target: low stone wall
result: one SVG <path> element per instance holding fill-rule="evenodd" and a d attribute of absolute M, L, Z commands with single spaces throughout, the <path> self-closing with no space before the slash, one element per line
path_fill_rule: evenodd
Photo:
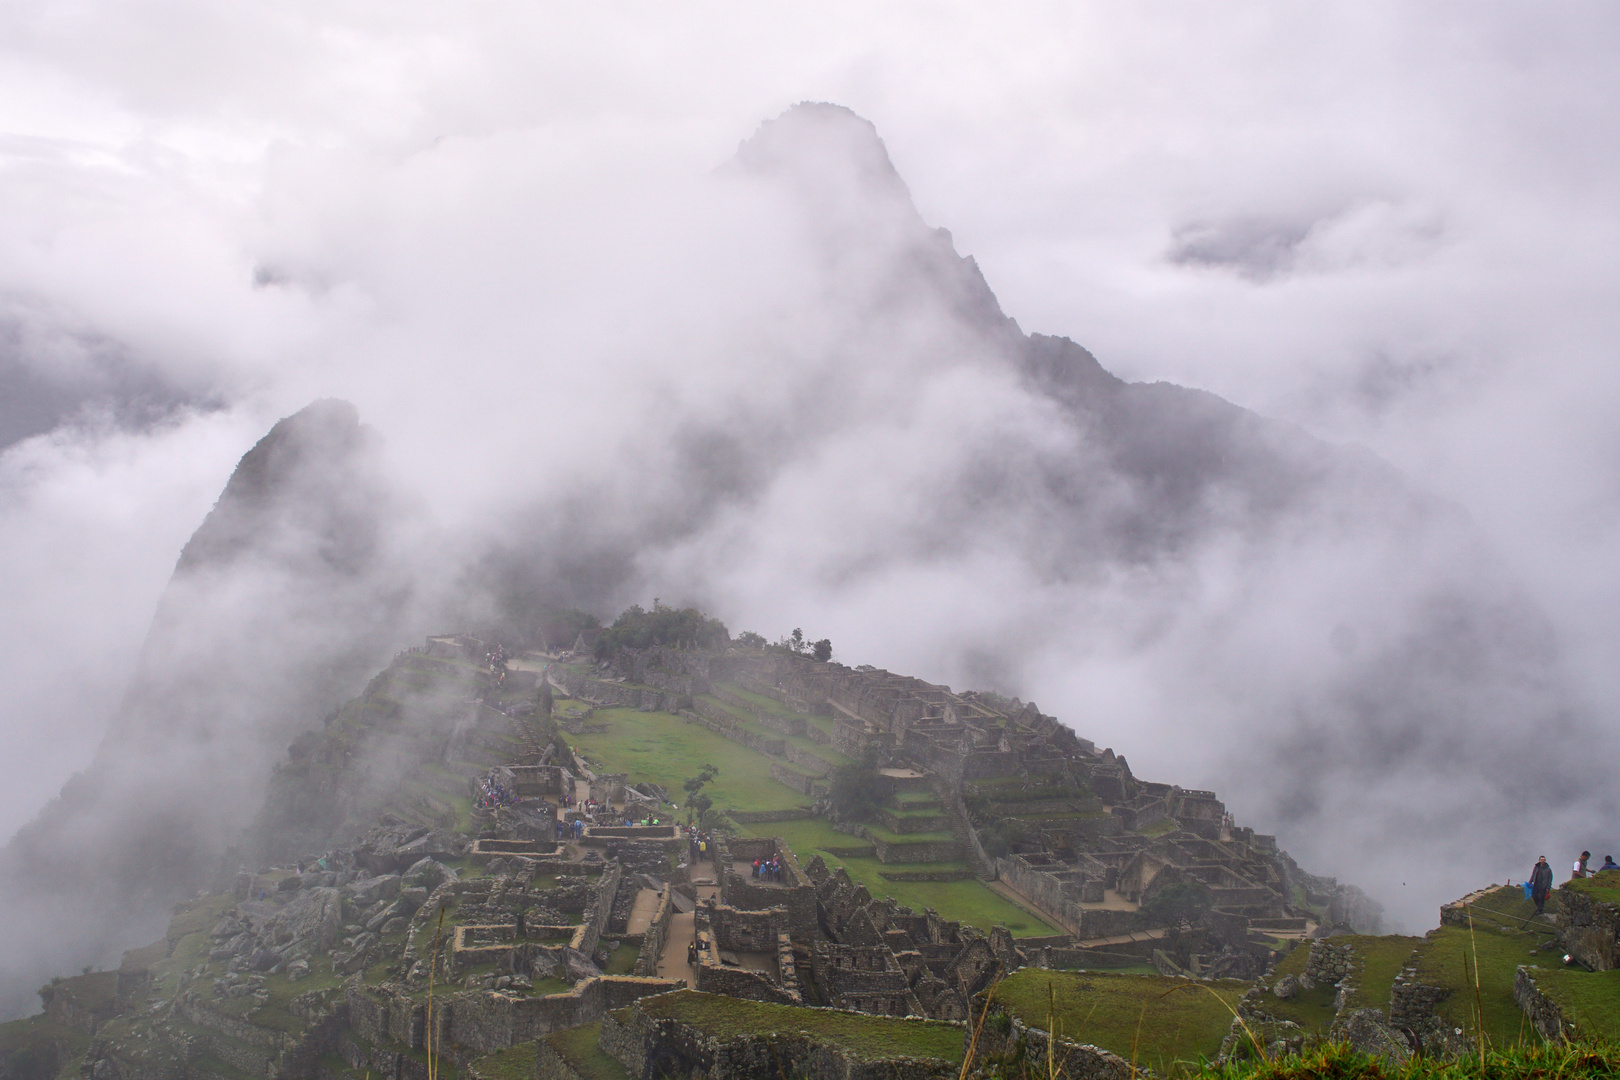
<path fill-rule="evenodd" d="M 979 1030 L 978 1053 L 985 1057 L 1015 1058 L 1038 1063 L 1043 1073 L 1047 1070 L 1047 1054 L 1051 1052 L 1052 1074 L 1075 1080 L 1127 1080 L 1140 1072 L 1131 1063 L 1108 1051 L 1089 1045 L 1053 1037 L 1042 1029 L 1027 1026 L 1018 1018 L 1007 1018 L 999 1005 L 991 1005 L 992 1012 L 1002 1013 L 995 1023 L 984 1023 Z"/>
<path fill-rule="evenodd" d="M 634 1009 L 625 1023 L 610 1014 L 603 1018 L 600 1045 L 636 1078 L 697 1075 L 713 1080 L 753 1080 L 758 1077 L 775 1077 L 791 1068 L 793 1075 L 819 1080 L 952 1080 L 959 1075 L 967 1034 L 964 1027 L 964 1049 L 951 1060 L 898 1056 L 864 1056 L 828 1040 L 818 1040 L 800 1032 L 779 1031 L 720 1038 L 710 1036 L 676 1019 L 654 1019 Z M 894 1023 L 940 1023 L 911 1018 L 895 1018 Z M 1116 1080 L 1111 1076 L 1084 1080 Z"/>
<path fill-rule="evenodd" d="M 782 988 L 765 972 L 725 966 L 706 955 L 701 955 L 696 974 L 697 991 L 747 1000 L 792 1005 L 801 1003 L 798 995 Z"/>
<path fill-rule="evenodd" d="M 772 763 L 770 770 L 772 778 L 810 798 L 815 798 L 825 793 L 827 786 L 826 782 L 816 777 L 807 775 L 782 763 Z"/>
<path fill-rule="evenodd" d="M 684 984 L 675 980 L 626 976 L 602 976 L 581 981 L 568 992 L 534 997 L 487 991 L 457 994 L 442 1005 L 446 1017 L 448 1041 L 456 1048 L 488 1053 L 567 1028 L 600 1020 L 607 1012 L 625 1007 L 641 998 L 681 988 Z"/>
<path fill-rule="evenodd" d="M 817 776 L 826 776 L 831 770 L 831 766 L 825 759 L 803 747 L 790 744 L 785 747 L 785 755 L 789 761 L 800 767 L 805 771 Z"/>
<path fill-rule="evenodd" d="M 963 846 L 958 840 L 920 842 L 890 843 L 868 830 L 866 835 L 876 850 L 880 863 L 922 863 L 955 861 L 963 858 Z"/>
<path fill-rule="evenodd" d="M 646 977 L 656 976 L 658 962 L 666 942 L 674 909 L 673 901 L 674 887 L 673 882 L 664 889 L 656 914 L 644 933 L 635 968 L 636 975 Z"/>
<path fill-rule="evenodd" d="M 902 834 L 949 831 L 952 824 L 949 817 L 943 810 L 936 814 L 899 814 L 886 806 L 878 810 L 878 819 L 889 831 Z"/>
<path fill-rule="evenodd" d="M 1512 995 L 1537 1032 L 1547 1039 L 1558 1041 L 1573 1037 L 1576 1033 L 1573 1025 L 1565 1019 L 1559 1006 L 1538 989 L 1534 975 L 1541 969 L 1528 965 L 1520 965 L 1517 969 Z"/>
<path fill-rule="evenodd" d="M 708 901 L 707 906 L 711 932 L 718 947 L 724 950 L 747 952 L 766 952 L 775 950 L 779 935 L 786 933 L 788 910 L 783 906 L 747 911 Z"/>
<path fill-rule="evenodd" d="M 810 810 L 805 808 L 768 811 L 746 811 L 728 810 L 727 815 L 740 824 L 753 824 L 782 822 L 809 819 L 816 815 Z"/>
<path fill-rule="evenodd" d="M 718 719 L 695 710 L 704 706 L 711 712 L 724 712 L 708 702 L 694 701 L 692 710 L 682 710 L 681 715 L 694 722 L 730 740 L 769 756 L 783 757 L 786 744 L 784 739 L 764 737 L 741 728 L 737 720 L 727 714 L 724 719 Z"/>
<path fill-rule="evenodd" d="M 977 874 L 971 870 L 942 870 L 940 871 L 880 871 L 879 876 L 885 880 L 899 882 L 941 882 L 973 879 Z"/>

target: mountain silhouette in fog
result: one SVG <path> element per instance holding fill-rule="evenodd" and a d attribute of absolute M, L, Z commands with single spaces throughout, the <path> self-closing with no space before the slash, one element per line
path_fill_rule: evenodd
<path fill-rule="evenodd" d="M 827 522 L 839 557 L 800 572 L 845 580 L 986 549 L 1019 562 L 1035 581 L 1087 585 L 1149 576 L 1197 584 L 1200 562 L 1218 554 L 1251 592 L 1287 598 L 1298 581 L 1344 574 L 1348 593 L 1379 598 L 1364 626 L 1326 609 L 1309 632 L 1343 652 L 1331 677 L 1302 689 L 1267 745 L 1246 748 L 1274 786 L 1269 806 L 1302 828 L 1329 828 L 1341 810 L 1315 782 L 1325 760 L 1355 783 L 1374 784 L 1404 768 L 1468 767 L 1508 813 L 1559 773 L 1558 748 L 1509 735 L 1560 707 L 1553 652 L 1543 620 L 1495 568 L 1465 516 L 1363 450 L 1334 446 L 1197 389 L 1121 381 L 1070 339 L 1026 333 L 1004 313 L 976 264 L 921 218 L 873 125 L 838 105 L 804 104 L 761 126 L 714 181 L 768 189 L 800 226 L 822 287 L 802 297 L 805 324 L 837 321 L 858 360 L 789 382 L 781 395 L 744 413 L 682 418 L 635 460 L 626 502 L 589 489 L 542 506 L 511 506 L 502 540 L 484 541 L 465 580 L 443 582 L 441 562 L 401 545 L 410 502 L 377 466 L 376 439 L 346 402 L 320 401 L 281 421 L 242 458 L 219 500 L 180 554 L 127 697 L 94 761 L 0 853 L 0 878 L 10 911 L 1 977 L 8 1012 L 24 1011 L 41 980 L 157 937 L 175 900 L 235 869 L 232 847 L 259 807 L 270 771 L 292 743 L 423 627 L 404 625 L 401 614 L 424 587 L 479 595 L 463 609 L 484 612 L 497 632 L 521 638 L 534 611 L 572 605 L 610 616 L 652 557 L 681 545 L 718 546 L 720 529 L 763 512 L 776 485 L 891 405 L 861 378 L 898 372 L 904 402 L 908 373 L 958 369 L 1019 391 L 1028 421 L 962 435 L 969 450 L 939 466 L 909 514 L 869 529 Z M 1508 709 L 1526 723 L 1477 733 L 1469 720 L 1482 708 Z M 1096 716 L 1089 735 L 1125 746 L 1130 735 Z M 899 467 L 874 456 L 872 472 Z M 1406 574 L 1418 562 L 1440 572 Z"/>

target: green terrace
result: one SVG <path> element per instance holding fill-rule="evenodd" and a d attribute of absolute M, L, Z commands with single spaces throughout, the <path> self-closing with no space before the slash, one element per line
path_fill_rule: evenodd
<path fill-rule="evenodd" d="M 622 1065 L 600 1048 L 599 1043 L 601 1023 L 597 1022 L 557 1032 L 541 1040 L 569 1065 L 576 1074 L 586 1080 L 629 1080 L 629 1075 Z M 511 1077 L 510 1080 L 533 1080 L 534 1075 L 532 1071 L 525 1075 Z M 529 1059 L 532 1067 L 533 1059 L 532 1052 Z M 494 1077 L 490 1080 L 507 1080 Z"/>
<path fill-rule="evenodd" d="M 712 695 L 698 695 L 698 699 L 721 710 L 736 721 L 739 728 L 762 738 L 783 740 L 786 744 L 798 747 L 822 759 L 832 768 L 852 763 L 848 757 L 828 745 L 819 743 L 805 735 L 785 736 L 761 723 L 751 714 Z M 799 714 L 784 713 L 779 715 L 795 716 Z"/>
<path fill-rule="evenodd" d="M 608 724 L 608 731 L 568 737 L 575 749 L 610 772 L 626 772 L 630 783 L 657 782 L 679 797 L 682 783 L 710 763 L 717 767 L 720 775 L 704 790 L 721 809 L 760 810 L 783 810 L 802 807 L 806 797 L 770 777 L 767 757 L 688 720 L 666 713 L 617 708 L 598 710 L 593 718 Z"/>
<path fill-rule="evenodd" d="M 1331 939 L 1333 946 L 1352 946 L 1359 969 L 1353 980 L 1357 988 L 1348 1005 L 1352 1008 L 1374 1007 L 1387 1010 L 1394 980 L 1424 938 L 1399 936 L 1341 935 Z M 1308 1032 L 1325 1035 L 1334 1017 L 1335 988 L 1324 983 L 1309 991 L 1302 990 L 1286 1001 L 1268 995 L 1261 1003 L 1261 1008 L 1280 1019 L 1297 1023 Z M 1276 964 L 1271 983 L 1287 975 L 1300 976 L 1304 974 L 1309 953 L 1309 943 L 1301 943 Z"/>
<path fill-rule="evenodd" d="M 781 1034 L 805 1036 L 818 1043 L 844 1048 L 871 1062 L 904 1057 L 932 1058 L 955 1063 L 964 1059 L 966 1030 L 961 1026 L 926 1020 L 872 1016 L 850 1012 L 757 1002 L 681 989 L 676 992 L 643 999 L 634 1007 L 655 1020 L 677 1020 L 715 1039 Z M 623 1023 L 630 1021 L 629 1009 L 614 1014 Z"/>
<path fill-rule="evenodd" d="M 760 824 L 748 827 L 749 835 L 783 837 L 803 865 L 819 854 L 829 868 L 842 867 L 854 882 L 863 885 L 874 898 L 893 897 L 897 902 L 918 912 L 931 907 L 944 918 L 961 921 L 986 931 L 1002 923 L 1017 937 L 1047 936 L 1061 932 L 1030 912 L 998 894 L 973 877 L 946 881 L 893 880 L 882 875 L 968 871 L 972 868 L 965 862 L 901 864 L 881 864 L 873 848 L 859 837 L 837 831 L 825 818 L 807 818 L 800 820 Z M 863 854 L 837 854 L 833 852 L 859 852 Z"/>
<path fill-rule="evenodd" d="M 1073 972 L 1027 968 L 1014 972 L 987 992 L 991 1000 L 1021 1022 L 1075 1042 L 1095 1045 L 1164 1076 L 1194 1071 L 1200 1061 L 1213 1058 L 1230 1029 L 1237 1005 L 1250 984 L 1236 980 L 1200 982 L 1162 976 L 1089 971 Z"/>
<path fill-rule="evenodd" d="M 594 718 L 607 721 L 608 731 L 569 737 L 574 748 L 605 771 L 626 773 L 631 783 L 654 782 L 679 795 L 681 784 L 708 763 L 719 768 L 719 776 L 704 790 L 720 809 L 749 811 L 804 810 L 804 819 L 744 826 L 745 835 L 782 836 L 803 865 L 819 852 L 831 866 L 841 866 L 876 897 L 889 896 L 918 911 L 931 906 L 944 918 L 962 921 L 986 930 L 1002 922 L 1017 936 L 1046 936 L 1060 931 L 973 879 L 942 881 L 898 881 L 886 879 L 881 874 L 970 872 L 967 862 L 881 864 L 870 841 L 834 830 L 829 822 L 809 816 L 803 795 L 769 777 L 771 759 L 677 715 L 622 709 L 598 710 Z M 956 840 L 954 833 L 892 835 L 901 843 L 931 839 Z M 828 848 L 861 854 L 834 856 Z"/>

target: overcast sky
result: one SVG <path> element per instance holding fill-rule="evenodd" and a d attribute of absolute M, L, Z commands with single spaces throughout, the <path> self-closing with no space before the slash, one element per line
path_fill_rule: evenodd
<path fill-rule="evenodd" d="M 843 103 L 875 123 L 926 221 L 949 228 L 1023 329 L 1073 337 L 1121 377 L 1198 386 L 1334 441 L 1361 443 L 1466 510 L 1554 623 L 1583 703 L 1606 723 L 1619 692 L 1620 304 L 1618 13 L 1613 4 L 893 4 L 759 5 L 15 0 L 0 7 L 0 443 L 0 684 L 0 833 L 10 833 L 88 757 L 118 697 L 173 561 L 243 452 L 277 418 L 324 394 L 348 397 L 383 433 L 441 521 L 486 515 L 500 493 L 498 461 L 530 473 L 593 467 L 573 457 L 663 370 L 691 396 L 747 374 L 741 363 L 674 353 L 649 369 L 650 340 L 709 341 L 779 273 L 773 218 L 708 213 L 706 179 L 763 120 L 804 99 Z M 1025 695 L 1124 753 L 1150 777 L 1219 784 L 1195 740 L 1164 719 L 1140 745 L 1111 728 L 1106 702 L 1130 714 L 1151 707 L 1155 672 L 1088 689 L 1085 672 L 1050 657 L 1023 673 Z M 735 597 L 727 621 L 777 635 L 797 624 L 834 638 L 840 656 L 943 679 L 960 673 L 927 633 L 902 645 L 863 602 L 816 595 Z M 942 617 L 965 617 L 919 566 L 898 577 Z M 522 462 L 503 456 L 523 425 L 545 429 Z"/>

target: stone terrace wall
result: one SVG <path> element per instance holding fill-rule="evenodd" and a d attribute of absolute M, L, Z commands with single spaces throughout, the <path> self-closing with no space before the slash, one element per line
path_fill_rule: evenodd
<path fill-rule="evenodd" d="M 1527 965 L 1521 965 L 1517 968 L 1513 991 L 1513 996 L 1538 1033 L 1548 1040 L 1560 1041 L 1575 1034 L 1573 1026 L 1566 1021 L 1559 1006 L 1538 989 L 1534 975 L 1540 969 Z"/>
<path fill-rule="evenodd" d="M 1557 893 L 1565 924 L 1560 935 L 1562 947 L 1590 968 L 1599 971 L 1612 970 L 1620 965 L 1620 914 L 1615 905 L 1607 902 L 1596 902 L 1587 894 L 1565 887 Z"/>
<path fill-rule="evenodd" d="M 626 976 L 602 976 L 581 981 L 567 993 L 530 997 L 486 991 L 455 995 L 443 1006 L 448 1016 L 448 1040 L 457 1047 L 487 1054 L 559 1030 L 599 1020 L 609 1011 L 620 1009 L 641 998 L 681 988 L 685 984 L 675 980 Z"/>
<path fill-rule="evenodd" d="M 658 962 L 666 942 L 674 909 L 673 898 L 675 886 L 672 882 L 664 890 L 656 914 L 644 933 L 635 968 L 636 975 L 646 977 L 656 976 Z"/>
<path fill-rule="evenodd" d="M 604 1016 L 600 1045 L 635 1077 L 702 1075 L 710 1080 L 747 1080 L 777 1076 L 790 1066 L 796 1075 L 822 1080 L 953 1080 L 960 1073 L 960 1052 L 956 1061 L 907 1057 L 863 1058 L 845 1048 L 796 1033 L 778 1032 L 721 1039 L 712 1037 L 678 1020 L 653 1019 L 634 1009 L 626 1024 L 611 1015 Z M 893 1023 L 939 1023 L 907 1018 Z"/>
<path fill-rule="evenodd" d="M 693 709 L 681 711 L 681 715 L 727 739 L 770 756 L 783 757 L 786 745 L 785 739 L 766 737 L 743 729 L 736 718 L 714 704 L 700 700 L 693 700 Z"/>

